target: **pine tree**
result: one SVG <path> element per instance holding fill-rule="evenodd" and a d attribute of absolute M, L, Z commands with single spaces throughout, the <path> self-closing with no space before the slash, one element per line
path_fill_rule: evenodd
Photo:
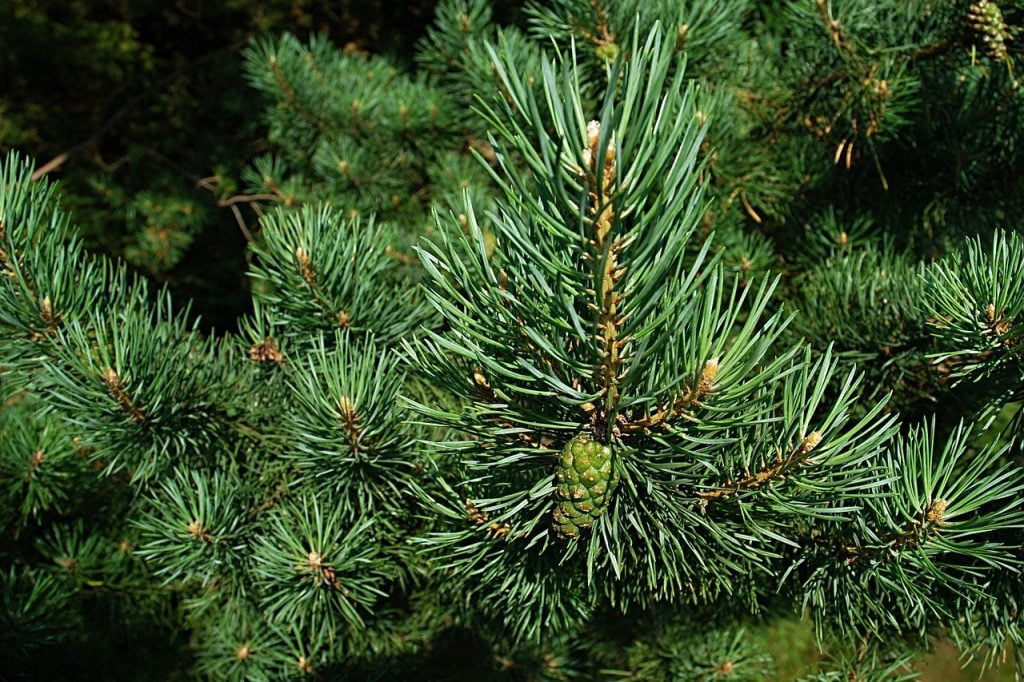
<path fill-rule="evenodd" d="M 262 215 L 249 252 L 253 310 L 235 334 L 205 335 L 182 303 L 114 261 L 89 254 L 52 184 L 32 180 L 33 164 L 15 153 L 0 168 L 0 462 L 3 471 L 0 663 L 5 673 L 74 675 L 53 651 L 86 649 L 108 677 L 118 677 L 109 648 L 130 634 L 153 676 L 171 669 L 216 679 L 482 679 L 764 680 L 773 666 L 767 642 L 781 622 L 806 617 L 826 657 L 804 669 L 808 680 L 911 679 L 913 659 L 942 637 L 989 664 L 1011 646 L 1024 670 L 1019 622 L 1024 478 L 1018 468 L 1024 394 L 1024 248 L 1020 192 L 1011 191 L 1019 167 L 1020 95 L 1013 75 L 1019 7 L 999 4 L 999 43 L 991 8 L 922 2 L 605 2 L 577 0 L 527 4 L 521 25 L 498 26 L 485 0 L 445 0 L 418 48 L 417 70 L 320 39 L 257 40 L 244 55 L 249 80 L 266 96 L 269 155 L 255 162 L 243 182 Z M 162 646 L 136 633 L 165 632 Z"/>

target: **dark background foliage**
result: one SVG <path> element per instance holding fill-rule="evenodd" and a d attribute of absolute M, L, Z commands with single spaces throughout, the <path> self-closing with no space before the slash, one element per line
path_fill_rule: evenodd
<path fill-rule="evenodd" d="M 258 95 L 244 80 L 240 52 L 252 37 L 290 32 L 305 40 L 311 33 L 324 33 L 335 43 L 410 60 L 413 46 L 431 20 L 435 0 L 399 2 L 355 0 L 186 1 L 138 0 L 7 0 L 0 5 L 0 149 L 17 148 L 35 158 L 41 170 L 49 163 L 49 176 L 62 181 L 64 200 L 74 211 L 82 234 L 94 250 L 122 256 L 144 273 L 180 292 L 176 300 L 193 300 L 206 328 L 231 329 L 251 303 L 244 277 L 245 239 L 231 211 L 216 202 L 254 155 L 266 148 Z"/>

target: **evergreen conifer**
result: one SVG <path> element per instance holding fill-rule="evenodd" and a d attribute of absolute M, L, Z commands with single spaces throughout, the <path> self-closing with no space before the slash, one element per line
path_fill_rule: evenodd
<path fill-rule="evenodd" d="M 0 522 L 0 672 L 70 676 L 66 660 L 34 664 L 52 651 L 86 649 L 108 678 L 128 676 L 111 658 L 118 641 L 171 654 L 139 664 L 220 679 L 428 679 L 449 678 L 685 680 L 764 679 L 773 667 L 765 642 L 781 621 L 807 618 L 825 655 L 805 680 L 911 679 L 913 659 L 942 637 L 989 664 L 1011 650 L 1024 670 L 1020 609 L 1024 478 L 1019 468 L 1024 394 L 1024 193 L 1020 193 L 1022 100 L 1013 69 L 1023 8 L 1012 2 L 640 1 L 565 0 L 529 3 L 519 25 L 497 26 L 487 0 L 444 0 L 417 51 L 416 70 L 320 38 L 256 40 L 245 54 L 247 75 L 264 97 L 269 152 L 245 174 L 247 195 L 266 207 L 249 252 L 253 310 L 233 334 L 202 334 L 186 306 L 115 261 L 88 253 L 54 187 L 14 153 L 0 167 Z"/>

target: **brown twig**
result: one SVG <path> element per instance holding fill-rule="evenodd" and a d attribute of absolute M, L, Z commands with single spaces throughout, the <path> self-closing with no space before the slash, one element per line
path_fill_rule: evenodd
<path fill-rule="evenodd" d="M 102 378 L 117 401 L 121 408 L 128 412 L 136 423 L 146 423 L 146 418 L 141 408 L 133 402 L 131 398 L 124 389 L 124 386 L 117 372 L 111 368 L 107 368 L 102 374 Z"/>
<path fill-rule="evenodd" d="M 822 436 L 820 432 L 815 431 L 803 438 L 800 444 L 785 457 L 778 455 L 773 463 L 763 467 L 754 473 L 748 473 L 742 478 L 736 481 L 727 481 L 716 486 L 714 490 L 701 491 L 696 494 L 702 501 L 719 500 L 734 496 L 744 491 L 760 488 L 777 479 L 807 461 L 809 453 L 815 449 L 821 442 Z"/>
<path fill-rule="evenodd" d="M 627 420 L 619 425 L 620 429 L 627 432 L 647 432 L 653 428 L 667 423 L 681 416 L 690 408 L 696 405 L 701 405 L 700 401 L 712 391 L 719 369 L 718 359 L 713 359 L 706 362 L 695 387 L 684 386 L 683 391 L 669 404 L 639 419 Z"/>
<path fill-rule="evenodd" d="M 229 207 L 232 212 L 241 231 L 247 242 L 253 242 L 253 237 L 251 232 L 248 228 L 247 224 L 244 219 L 238 206 L 231 204 Z"/>
<path fill-rule="evenodd" d="M 585 27 L 581 26 L 576 28 L 582 36 L 599 47 L 609 45 L 615 42 L 616 36 L 611 30 L 609 25 L 605 8 L 601 0 L 590 0 L 590 4 L 595 18 L 598 35 L 595 35 Z"/>
<path fill-rule="evenodd" d="M 612 199 L 616 167 L 616 152 L 613 139 L 608 141 L 602 165 L 599 164 L 600 123 L 592 120 L 588 127 L 588 146 L 584 151 L 589 188 L 589 203 L 590 221 L 594 230 L 590 243 L 595 267 L 594 276 L 595 288 L 588 291 L 596 300 L 589 305 L 597 314 L 596 328 L 601 360 L 594 375 L 602 388 L 604 402 L 602 410 L 594 412 L 594 419 L 606 421 L 615 412 L 619 399 L 618 385 L 623 363 L 623 351 L 627 340 L 621 337 L 619 330 L 628 317 L 618 311 L 624 296 L 616 290 L 616 284 L 626 273 L 625 267 L 619 266 L 618 255 L 623 243 L 622 239 L 612 239 L 615 212 Z M 596 176 L 600 166 L 603 177 Z"/>
<path fill-rule="evenodd" d="M 249 195 L 241 194 L 230 197 L 217 200 L 217 205 L 221 207 L 227 207 L 239 203 L 244 203 L 262 201 L 277 201 L 281 200 L 280 195 L 267 193 L 259 193 Z"/>
<path fill-rule="evenodd" d="M 840 551 L 847 564 L 854 564 L 862 560 L 875 557 L 890 551 L 899 551 L 919 546 L 929 532 L 940 530 L 945 523 L 945 515 L 948 508 L 948 502 L 940 498 L 929 503 L 928 507 L 921 513 L 922 518 L 909 521 L 901 530 L 886 537 L 879 544 L 866 547 L 861 547 L 853 545 L 844 545 Z"/>
<path fill-rule="evenodd" d="M 835 44 L 837 48 L 849 47 L 843 34 L 842 26 L 840 22 L 832 16 L 827 4 L 826 0 L 817 0 L 816 3 L 823 23 L 828 32 L 831 39 Z"/>
<path fill-rule="evenodd" d="M 344 328 L 349 326 L 351 322 L 351 317 L 347 310 L 336 310 L 320 286 L 316 270 L 308 251 L 303 246 L 298 246 L 294 253 L 301 277 L 310 289 L 315 301 L 328 316 L 335 321 L 338 327 Z"/>
<path fill-rule="evenodd" d="M 351 449 L 353 455 L 358 458 L 362 451 L 363 430 L 360 422 L 360 418 L 354 402 L 349 396 L 344 395 L 339 398 L 338 405 L 341 413 L 342 425 Z"/>

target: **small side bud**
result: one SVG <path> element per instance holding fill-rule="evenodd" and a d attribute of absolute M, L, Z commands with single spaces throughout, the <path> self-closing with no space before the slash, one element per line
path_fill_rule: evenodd
<path fill-rule="evenodd" d="M 263 341 L 252 345 L 249 350 L 250 359 L 257 364 L 264 364 L 268 363 L 281 364 L 284 358 L 275 341 L 272 337 L 266 337 Z"/>
<path fill-rule="evenodd" d="M 814 431 L 805 437 L 802 442 L 799 449 L 802 454 L 806 455 L 815 449 L 822 441 L 822 434 L 818 431 Z"/>
<path fill-rule="evenodd" d="M 37 450 L 30 456 L 27 471 L 29 477 L 33 476 L 36 470 L 41 466 L 45 459 L 45 454 L 43 450 Z"/>
<path fill-rule="evenodd" d="M 212 541 L 212 535 L 199 519 L 195 519 L 187 525 L 187 531 L 193 540 L 200 541 L 208 543 Z"/>
<path fill-rule="evenodd" d="M 702 371 L 698 386 L 698 392 L 702 395 L 708 394 L 712 389 L 719 370 L 719 363 L 717 357 L 707 361 Z"/>
<path fill-rule="evenodd" d="M 356 409 L 354 401 L 348 395 L 344 395 L 339 398 L 339 407 L 344 414 L 351 415 L 355 413 Z"/>
<path fill-rule="evenodd" d="M 926 510 L 926 520 L 930 523 L 940 525 L 943 523 L 945 513 L 948 507 L 948 502 L 941 498 L 933 501 Z"/>
<path fill-rule="evenodd" d="M 314 286 L 317 280 L 315 272 L 311 264 L 309 253 L 304 247 L 298 246 L 295 250 L 295 255 L 302 277 L 310 286 Z"/>
<path fill-rule="evenodd" d="M 677 50 L 684 50 L 686 46 L 690 28 L 688 24 L 684 23 L 679 26 L 677 32 L 675 46 Z"/>

